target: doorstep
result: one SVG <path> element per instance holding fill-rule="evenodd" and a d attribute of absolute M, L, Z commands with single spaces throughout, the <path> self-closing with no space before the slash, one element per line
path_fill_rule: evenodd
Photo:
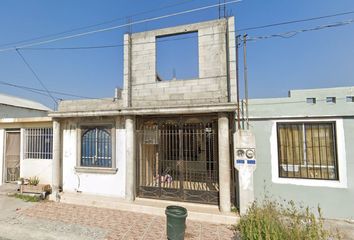
<path fill-rule="evenodd" d="M 236 224 L 239 220 L 239 216 L 235 213 L 221 213 L 216 205 L 211 205 L 180 202 L 160 200 L 152 199 L 138 198 L 133 202 L 129 202 L 123 199 L 116 197 L 112 197 L 78 193 L 64 192 L 66 193 L 61 193 L 60 202 L 65 203 L 98 207 L 114 209 L 118 210 L 135 212 L 161 216 L 165 216 L 165 208 L 169 205 L 178 205 L 187 208 L 188 212 L 188 220 L 198 221 L 219 224 L 228 224 L 226 225 Z"/>

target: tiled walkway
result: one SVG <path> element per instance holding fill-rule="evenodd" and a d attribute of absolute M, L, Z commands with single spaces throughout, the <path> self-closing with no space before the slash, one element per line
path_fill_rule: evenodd
<path fill-rule="evenodd" d="M 147 240 L 166 239 L 166 235 L 165 230 L 166 226 L 165 217 L 108 209 L 82 206 L 68 204 L 49 202 L 44 202 L 22 211 L 21 214 L 31 217 L 59 221 L 68 224 L 77 224 L 89 227 L 104 229 L 107 232 L 106 239 L 112 240 L 125 239 L 129 240 L 132 239 Z M 185 239 L 199 239 L 212 240 L 218 239 L 226 240 L 233 239 L 233 232 L 230 226 L 224 225 L 219 225 L 190 221 L 187 220 L 187 227 Z"/>

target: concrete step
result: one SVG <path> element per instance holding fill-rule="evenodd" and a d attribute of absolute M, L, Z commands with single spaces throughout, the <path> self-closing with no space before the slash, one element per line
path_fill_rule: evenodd
<path fill-rule="evenodd" d="M 61 193 L 60 202 L 65 203 L 98 207 L 142 213 L 154 215 L 165 216 L 165 208 L 169 205 L 178 205 L 187 208 L 188 212 L 188 220 L 207 222 L 217 224 L 228 224 L 226 225 L 236 224 L 239 220 L 239 216 L 234 213 L 221 213 L 217 206 L 203 204 L 187 203 L 161 200 L 137 198 L 134 202 L 129 202 L 123 199 L 115 197 L 100 196 L 80 193 L 67 193 Z"/>

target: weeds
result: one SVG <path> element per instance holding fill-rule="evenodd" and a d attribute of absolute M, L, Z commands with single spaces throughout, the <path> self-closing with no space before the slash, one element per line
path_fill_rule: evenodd
<path fill-rule="evenodd" d="M 266 199 L 261 202 L 254 202 L 245 215 L 241 217 L 239 224 L 234 227 L 239 233 L 242 240 L 301 240 L 305 239 L 310 240 L 314 240 L 341 239 L 338 232 L 333 233 L 325 229 L 324 230 L 322 212 L 319 206 L 317 210 L 318 218 L 312 213 L 308 207 L 298 206 L 292 201 L 281 203 L 268 199 Z"/>
<path fill-rule="evenodd" d="M 17 193 L 13 195 L 14 197 L 22 200 L 26 202 L 39 202 L 40 200 L 41 199 L 37 196 L 24 195 L 24 194 Z"/>

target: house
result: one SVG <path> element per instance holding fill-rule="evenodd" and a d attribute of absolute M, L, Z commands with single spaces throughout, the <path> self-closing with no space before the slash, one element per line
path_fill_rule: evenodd
<path fill-rule="evenodd" d="M 58 198 L 59 190 L 63 200 L 66 194 L 79 192 L 78 196 L 91 195 L 109 196 L 124 199 L 133 202 L 136 197 L 210 204 L 218 206 L 222 212 L 230 212 L 231 206 L 235 200 L 235 174 L 232 166 L 230 137 L 234 128 L 234 114 L 236 110 L 236 82 L 234 18 L 222 19 L 124 35 L 124 87 L 115 98 L 67 101 L 60 102 L 58 110 L 49 114 L 53 119 L 53 196 Z M 197 44 L 197 76 L 189 79 L 178 79 L 175 73 L 171 80 L 157 73 L 157 41 L 163 38 L 173 36 L 183 36 L 190 33 L 194 34 Z"/>
<path fill-rule="evenodd" d="M 0 94 L 0 180 L 0 185 L 5 182 L 17 181 L 21 177 L 29 177 L 38 176 L 42 182 L 51 183 L 52 177 L 51 159 L 52 157 L 52 121 L 47 115 L 51 109 L 39 103 L 25 99 L 7 95 Z"/>
<path fill-rule="evenodd" d="M 318 205 L 323 209 L 325 218 L 337 218 L 354 219 L 354 207 L 352 202 L 354 198 L 354 149 L 354 87 L 341 87 L 339 88 L 296 90 L 290 90 L 288 98 L 253 99 L 249 100 L 250 128 L 256 137 L 257 155 L 257 168 L 254 174 L 254 189 L 256 198 L 261 198 L 267 195 L 278 198 L 299 202 L 303 205 L 312 207 L 316 209 Z"/>

